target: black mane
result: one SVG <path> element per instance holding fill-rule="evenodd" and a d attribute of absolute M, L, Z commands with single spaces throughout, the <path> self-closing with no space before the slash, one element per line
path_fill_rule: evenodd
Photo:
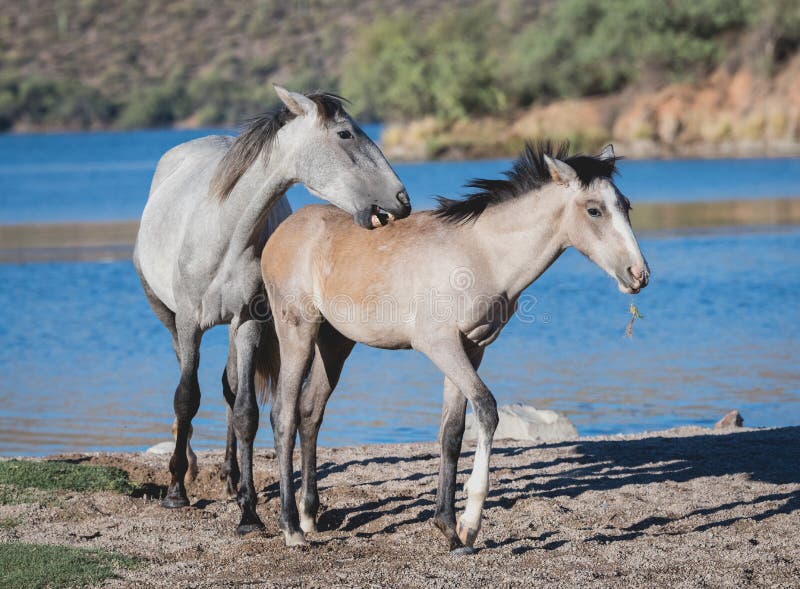
<path fill-rule="evenodd" d="M 555 147 L 550 141 L 534 144 L 526 143 L 523 152 L 514 163 L 511 170 L 504 173 L 506 179 L 474 179 L 468 182 L 465 187 L 478 190 L 461 199 L 437 198 L 439 204 L 434 213 L 437 217 L 453 223 L 465 223 L 477 219 L 487 207 L 509 200 L 542 187 L 552 181 L 544 156 L 564 161 L 574 169 L 584 187 L 588 187 L 595 179 L 611 179 L 616 172 L 617 157 L 604 158 L 579 154 L 568 156 L 569 146 L 567 141 Z"/>
<path fill-rule="evenodd" d="M 247 120 L 242 131 L 218 165 L 212 184 L 213 191 L 223 201 L 232 191 L 241 177 L 253 163 L 260 153 L 268 158 L 271 145 L 278 131 L 296 116 L 281 102 L 277 108 Z M 345 114 L 344 105 L 347 100 L 335 94 L 324 92 L 313 92 L 304 94 L 315 103 L 323 121 L 332 121 Z"/>

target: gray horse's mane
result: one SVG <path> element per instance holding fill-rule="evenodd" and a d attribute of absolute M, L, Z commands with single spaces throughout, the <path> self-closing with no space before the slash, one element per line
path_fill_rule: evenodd
<path fill-rule="evenodd" d="M 245 124 L 242 131 L 218 165 L 211 183 L 211 190 L 221 201 L 228 197 L 240 179 L 261 153 L 266 162 L 269 158 L 272 143 L 277 133 L 283 126 L 296 117 L 283 103 L 276 109 L 249 119 Z M 331 121 L 345 114 L 344 107 L 345 99 L 333 93 L 321 92 L 312 92 L 304 94 L 317 105 L 319 113 L 324 122 Z"/>
<path fill-rule="evenodd" d="M 610 179 L 617 171 L 616 167 L 617 157 L 604 158 L 579 154 L 569 156 L 569 143 L 565 142 L 555 146 L 549 141 L 533 144 L 526 142 L 523 152 L 514 163 L 511 170 L 504 173 L 506 179 L 473 179 L 466 184 L 466 188 L 474 188 L 478 191 L 467 195 L 462 199 L 436 198 L 439 204 L 434 213 L 437 217 L 453 223 L 465 223 L 477 219 L 487 207 L 512 199 L 521 195 L 541 188 L 552 181 L 550 173 L 544 158 L 545 154 L 568 164 L 574 169 L 583 185 L 588 188 L 592 181 L 599 178 Z"/>

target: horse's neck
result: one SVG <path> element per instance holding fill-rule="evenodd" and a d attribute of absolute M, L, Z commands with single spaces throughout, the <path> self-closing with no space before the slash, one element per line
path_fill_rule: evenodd
<path fill-rule="evenodd" d="M 228 249 L 228 254 L 237 256 L 254 245 L 253 236 L 266 221 L 271 209 L 294 182 L 285 169 L 278 154 L 273 153 L 266 165 L 262 158 L 258 158 L 242 177 L 223 205 L 226 209 L 224 216 L 229 226 L 231 238 Z M 255 252 L 258 256 L 261 252 Z"/>
<path fill-rule="evenodd" d="M 534 281 L 558 258 L 566 247 L 561 234 L 561 220 L 564 208 L 558 194 L 547 186 L 540 191 L 521 196 L 488 208 L 474 223 L 472 230 L 486 255 L 494 272 L 499 287 L 512 298 L 517 296 Z"/>

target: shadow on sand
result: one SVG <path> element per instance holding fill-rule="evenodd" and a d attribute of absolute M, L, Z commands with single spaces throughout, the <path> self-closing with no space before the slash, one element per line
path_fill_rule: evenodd
<path fill-rule="evenodd" d="M 800 484 L 800 426 L 767 430 L 746 431 L 728 435 L 697 435 L 686 437 L 655 437 L 633 440 L 575 441 L 544 445 L 501 447 L 494 449 L 494 481 L 485 506 L 511 509 L 518 501 L 532 497 L 573 498 L 589 491 L 608 491 L 631 485 L 674 482 L 681 483 L 703 477 L 720 477 L 743 474 L 752 480 L 778 485 Z M 336 530 L 366 537 L 391 532 L 401 526 L 428 520 L 433 516 L 437 455 L 421 454 L 410 457 L 379 457 L 339 464 L 328 462 L 320 466 L 320 480 L 345 470 L 375 464 L 386 465 L 384 472 L 391 472 L 393 465 L 403 465 L 403 477 L 363 481 L 358 486 L 376 487 L 406 481 L 419 481 L 419 492 L 413 496 L 393 494 L 352 507 L 326 510 L 320 517 L 319 530 Z M 741 519 L 762 520 L 779 513 L 792 513 L 800 508 L 800 492 L 776 492 L 745 501 L 732 502 L 692 511 L 673 519 L 653 516 L 619 529 L 608 535 L 599 534 L 587 540 L 602 542 L 629 540 L 658 529 L 678 519 L 723 514 L 740 506 L 765 504 L 763 510 L 754 515 L 717 519 L 695 527 L 694 532 L 729 525 Z M 546 532 L 529 538 L 510 538 L 500 543 L 486 541 L 489 548 L 527 540 L 534 541 L 537 549 L 554 549 L 564 544 L 563 540 L 548 540 L 555 532 Z M 529 456 L 532 461 L 524 466 L 509 467 L 503 458 Z M 552 460 L 535 461 L 538 452 L 555 449 L 563 456 Z M 389 515 L 389 525 L 378 530 L 368 524 Z M 461 474 L 470 472 L 472 451 L 461 455 L 468 459 Z M 535 546 L 520 546 L 513 549 L 514 554 L 525 552 Z M 420 463 L 410 475 L 408 463 Z"/>

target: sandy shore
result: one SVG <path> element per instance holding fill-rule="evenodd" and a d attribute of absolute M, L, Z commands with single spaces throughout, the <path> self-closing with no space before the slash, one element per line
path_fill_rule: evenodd
<path fill-rule="evenodd" d="M 270 449 L 257 453 L 256 484 L 261 491 L 258 509 L 267 527 L 265 535 L 238 540 L 234 534 L 239 509 L 234 502 L 220 500 L 219 453 L 199 453 L 201 473 L 189 489 L 193 507 L 167 511 L 149 497 L 134 498 L 113 493 L 65 494 L 54 506 L 22 505 L 0 506 L 0 517 L 16 517 L 26 523 L 0 531 L 2 541 L 16 540 L 104 548 L 143 558 L 144 564 L 106 583 L 114 587 L 325 586 L 409 587 L 546 586 L 648 587 L 799 586 L 800 574 L 800 427 L 763 430 L 740 429 L 734 434 L 692 427 L 630 436 L 597 437 L 544 445 L 498 442 L 493 458 L 491 488 L 477 555 L 452 557 L 431 522 L 438 452 L 436 444 L 410 444 L 321 449 L 319 458 L 322 511 L 319 533 L 310 535 L 311 548 L 286 549 L 277 527 L 278 504 L 274 457 Z M 134 454 L 97 454 L 70 458 L 120 467 L 156 494 L 167 481 L 166 457 Z M 471 466 L 472 451 L 466 448 L 459 467 L 462 484 Z"/>

